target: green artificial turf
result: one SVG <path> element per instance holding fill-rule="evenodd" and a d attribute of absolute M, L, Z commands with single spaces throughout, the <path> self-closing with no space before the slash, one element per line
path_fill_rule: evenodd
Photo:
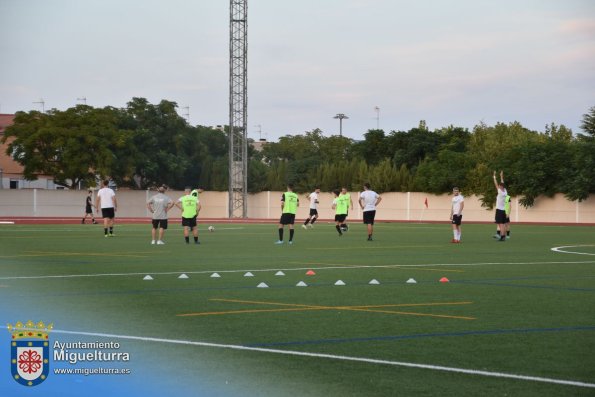
<path fill-rule="evenodd" d="M 120 382 L 135 382 L 153 391 L 173 387 L 181 395 L 290 395 L 356 395 L 367 396 L 406 395 L 451 396 L 473 395 L 550 396 L 595 395 L 595 388 L 507 378 L 496 374 L 500 373 L 595 384 L 595 235 L 593 227 L 569 227 L 512 225 L 512 238 L 504 243 L 493 239 L 494 225 L 463 225 L 462 244 L 451 244 L 450 224 L 376 224 L 374 241 L 368 243 L 364 226 L 356 223 L 340 238 L 332 224 L 324 222 L 307 231 L 297 227 L 293 244 L 276 245 L 277 225 L 216 224 L 214 233 L 206 232 L 206 224 L 200 225 L 200 245 L 184 244 L 181 227 L 173 224 L 165 235 L 166 246 L 150 246 L 150 225 L 116 225 L 116 237 L 104 239 L 101 225 L 0 225 L 0 307 L 4 324 L 28 320 L 54 322 L 53 340 L 117 340 L 134 353 L 129 365 L 135 373 Z M 488 372 L 496 376 L 403 366 L 407 363 Z M 276 350 L 313 353 L 313 357 L 282 354 Z M 574 253 L 553 252 L 557 246 Z M 296 287 L 301 280 L 309 286 Z M 246 351 L 228 347 L 245 346 Z M 177 278 L 184 272 L 189 279 Z M 256 288 L 264 282 L 269 288 Z M 316 275 L 305 275 L 310 268 Z M 216 271 L 221 278 L 210 277 Z M 334 285 L 340 279 L 345 286 Z"/>

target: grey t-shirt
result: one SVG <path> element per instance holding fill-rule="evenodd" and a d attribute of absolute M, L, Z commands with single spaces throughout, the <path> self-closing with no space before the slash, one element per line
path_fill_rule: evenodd
<path fill-rule="evenodd" d="M 154 219 L 166 219 L 168 218 L 167 214 L 166 209 L 173 200 L 163 193 L 159 193 L 150 198 L 151 199 L 147 202 L 151 204 L 154 210 L 152 217 Z"/>

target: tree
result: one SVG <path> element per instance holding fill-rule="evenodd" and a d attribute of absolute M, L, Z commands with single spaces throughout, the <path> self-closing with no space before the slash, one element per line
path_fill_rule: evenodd
<path fill-rule="evenodd" d="M 8 145 L 7 154 L 24 167 L 24 177 L 34 181 L 40 174 L 52 176 L 56 184 L 77 188 L 81 182 L 89 186 L 95 186 L 96 176 L 110 176 L 116 161 L 113 150 L 125 147 L 130 143 L 130 131 L 118 128 L 119 111 L 110 107 L 97 109 L 84 105 L 79 105 L 65 111 L 51 110 L 46 113 L 35 112 L 17 112 L 13 124 L 7 128 L 2 141 L 6 142 L 10 137 L 15 139 Z"/>
<path fill-rule="evenodd" d="M 186 170 L 193 166 L 186 151 L 188 143 L 187 138 L 189 127 L 184 119 L 176 113 L 177 103 L 163 100 L 159 104 L 153 105 L 143 98 L 133 98 L 127 105 L 126 111 L 129 117 L 127 123 L 134 132 L 133 143 L 137 149 L 136 154 L 134 172 L 134 179 L 126 180 L 134 187 L 145 188 L 166 183 L 173 187 L 180 189 L 184 187 L 184 175 Z"/>
<path fill-rule="evenodd" d="M 595 106 L 594 106 L 589 109 L 588 113 L 584 114 L 583 117 L 580 127 L 582 130 L 592 138 L 595 139 Z"/>
<path fill-rule="evenodd" d="M 572 144 L 569 157 L 566 161 L 566 165 L 562 173 L 561 190 L 569 200 L 585 201 L 590 195 L 595 193 L 595 140 L 578 140 Z"/>

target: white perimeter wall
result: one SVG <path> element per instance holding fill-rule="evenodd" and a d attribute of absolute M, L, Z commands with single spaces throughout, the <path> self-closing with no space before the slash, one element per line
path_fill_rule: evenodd
<path fill-rule="evenodd" d="M 31 189 L 20 189 L 16 190 L 2 189 L 0 193 L 0 217 L 80 217 L 84 215 L 86 191 Z M 438 196 L 424 193 L 412 192 L 408 193 L 382 193 L 383 200 L 377 211 L 376 220 L 423 221 L 447 221 L 450 213 L 451 194 Z M 588 223 L 595 223 L 595 195 L 580 203 L 566 200 L 561 193 L 552 198 L 542 197 L 537 199 L 534 207 L 526 209 L 518 204 L 518 198 L 512 198 L 511 222 Z M 262 192 L 248 196 L 248 217 L 258 219 L 278 219 L 280 215 L 280 199 L 283 192 Z M 120 190 L 116 194 L 118 202 L 117 217 L 149 217 L 145 201 L 156 192 Z M 228 218 L 228 192 L 204 192 L 200 197 L 202 205 L 201 218 Z M 493 222 L 494 211 L 482 208 L 479 200 L 474 196 L 465 197 L 464 222 Z M 335 215 L 331 209 L 332 193 L 320 193 L 319 215 L 323 219 L 332 219 Z M 309 211 L 309 203 L 305 195 L 300 195 L 300 205 L 297 215 L 297 219 L 305 219 Z M 361 218 L 361 210 L 357 204 L 358 194 L 353 192 L 354 209 L 349 213 L 352 220 Z M 166 194 L 176 200 L 184 194 L 180 191 L 170 191 Z M 180 217 L 179 210 L 173 209 L 169 217 Z M 426 197 L 428 202 L 427 210 L 424 204 Z"/>

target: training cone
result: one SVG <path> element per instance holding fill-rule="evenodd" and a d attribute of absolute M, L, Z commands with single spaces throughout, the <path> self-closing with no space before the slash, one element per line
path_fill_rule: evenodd
<path fill-rule="evenodd" d="M 445 277 L 441 278 L 439 281 L 442 283 L 448 283 L 449 281 L 449 279 Z"/>
<path fill-rule="evenodd" d="M 177 278 L 182 279 L 187 279 L 189 278 L 186 274 L 182 274 Z"/>
<path fill-rule="evenodd" d="M 317 274 L 312 270 L 308 270 L 306 273 L 306 275 L 311 276 Z"/>
<path fill-rule="evenodd" d="M 214 278 L 219 278 L 221 277 L 218 273 L 214 273 L 209 277 Z"/>
<path fill-rule="evenodd" d="M 142 279 L 145 280 L 153 280 L 153 277 L 149 275 L 147 275 Z"/>
<path fill-rule="evenodd" d="M 411 284 L 417 283 L 417 281 L 415 280 L 416 279 L 410 278 L 405 282 Z"/>
<path fill-rule="evenodd" d="M 341 280 L 337 280 L 334 285 L 338 286 L 342 286 L 347 285 Z"/>
<path fill-rule="evenodd" d="M 256 286 L 258 287 L 256 288 L 269 288 L 269 287 L 266 283 L 262 282 Z"/>
<path fill-rule="evenodd" d="M 285 273 L 283 271 L 279 271 L 275 273 L 275 276 L 285 276 Z"/>
<path fill-rule="evenodd" d="M 307 284 L 305 282 L 301 281 L 297 283 L 296 286 L 299 287 L 307 287 Z"/>
<path fill-rule="evenodd" d="M 374 285 L 378 285 L 381 283 L 378 280 L 374 279 L 372 279 L 369 283 L 369 284 Z"/>
<path fill-rule="evenodd" d="M 249 272 L 248 272 L 244 274 L 244 277 L 254 277 L 253 273 Z"/>

